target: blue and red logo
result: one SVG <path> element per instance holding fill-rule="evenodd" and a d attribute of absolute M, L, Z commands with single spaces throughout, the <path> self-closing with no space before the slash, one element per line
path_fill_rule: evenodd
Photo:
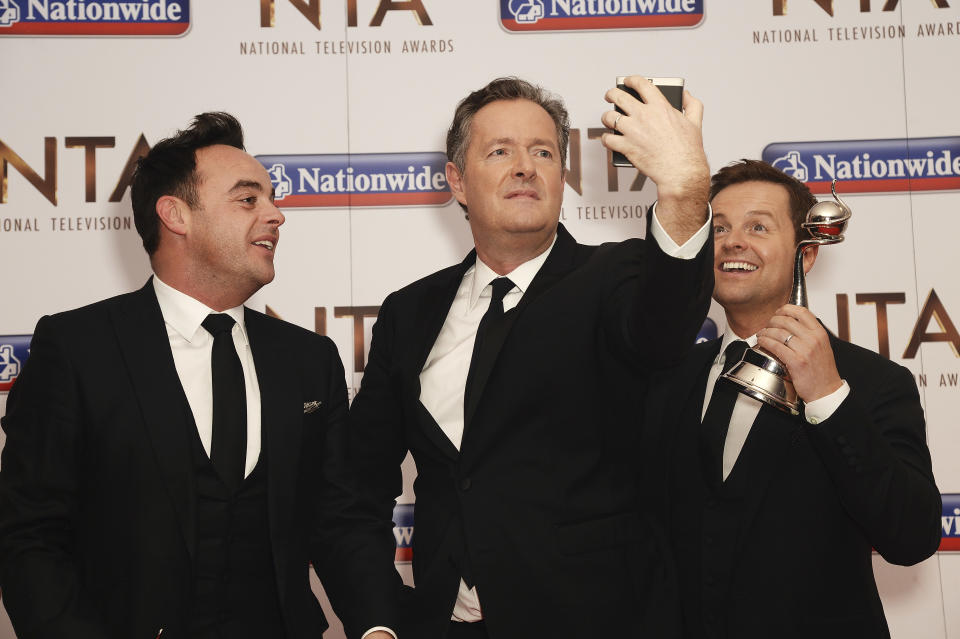
<path fill-rule="evenodd" d="M 412 541 L 414 530 L 414 504 L 396 504 L 393 513 L 393 519 L 395 526 L 393 530 L 396 543 L 395 563 L 410 563 L 412 559 L 413 548 L 412 547 Z"/>
<path fill-rule="evenodd" d="M 185 33 L 190 25 L 190 11 L 189 0 L 0 0 L 0 35 L 77 35 L 81 36 L 124 35 L 137 35 L 176 36 Z"/>
<path fill-rule="evenodd" d="M 500 17 L 502 26 L 509 31 L 548 31 L 690 27 L 698 24 L 704 19 L 703 0 L 500 0 Z"/>
<path fill-rule="evenodd" d="M 837 192 L 850 193 L 943 190 L 960 189 L 960 137 L 935 137 L 902 139 L 772 143 L 763 150 L 762 159 L 808 185 L 813 193 L 829 193 L 832 180 L 836 179 L 842 182 Z"/>
<path fill-rule="evenodd" d="M 942 494 L 942 537 L 939 551 L 960 551 L 960 494 Z"/>
<path fill-rule="evenodd" d="M 342 154 L 314 155 L 260 155 L 256 156 L 269 173 L 276 192 L 276 204 L 281 207 L 379 207 L 447 204 L 452 198 L 445 176 L 446 155 L 441 152 L 420 153 Z"/>
<path fill-rule="evenodd" d="M 9 335 L 0 337 L 0 392 L 8 392 L 19 375 L 28 356 L 32 335 Z"/>

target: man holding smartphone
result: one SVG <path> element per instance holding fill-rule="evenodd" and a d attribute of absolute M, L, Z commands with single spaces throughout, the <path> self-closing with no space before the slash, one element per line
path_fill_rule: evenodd
<path fill-rule="evenodd" d="M 409 450 L 417 463 L 414 559 L 415 588 L 400 636 L 443 637 L 611 636 L 656 628 L 658 610 L 651 585 L 658 568 L 651 527 L 638 512 L 635 451 L 644 425 L 638 422 L 647 375 L 682 356 L 695 337 L 706 313 L 713 284 L 707 196 L 709 172 L 701 142 L 702 104 L 686 93 L 681 113 L 646 79 L 635 75 L 624 80 L 643 100 L 612 88 L 605 97 L 624 112 L 604 112 L 602 122 L 625 135 L 604 134 L 603 144 L 622 153 L 657 184 L 659 200 L 648 222 L 648 237 L 595 247 L 578 244 L 560 224 L 569 123 L 562 101 L 519 78 L 499 78 L 460 101 L 447 137 L 447 180 L 467 215 L 476 248 L 463 261 L 390 294 L 380 309 L 362 386 L 352 406 L 354 459 L 365 487 L 387 521 L 401 487 L 400 463 Z"/>

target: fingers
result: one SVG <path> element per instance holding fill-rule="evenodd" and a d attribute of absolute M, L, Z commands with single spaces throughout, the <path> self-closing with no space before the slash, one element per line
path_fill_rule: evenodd
<path fill-rule="evenodd" d="M 684 115 L 699 128 L 702 128 L 703 112 L 703 104 L 688 91 L 684 89 L 682 103 Z"/>
<path fill-rule="evenodd" d="M 794 320 L 804 327 L 810 330 L 823 329 L 819 322 L 811 311 L 805 307 L 788 304 L 781 307 L 774 316 L 786 317 Z"/>

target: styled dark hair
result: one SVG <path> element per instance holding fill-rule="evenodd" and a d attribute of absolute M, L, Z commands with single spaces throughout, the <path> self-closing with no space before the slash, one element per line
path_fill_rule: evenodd
<path fill-rule="evenodd" d="M 789 196 L 791 220 L 794 228 L 796 242 L 808 235 L 801 225 L 805 222 L 807 212 L 818 201 L 805 184 L 763 161 L 747 159 L 742 159 L 720 169 L 711 179 L 710 198 L 711 202 L 720 191 L 735 184 L 752 181 L 767 182 L 782 185 L 787 189 Z"/>
<path fill-rule="evenodd" d="M 208 112 L 197 115 L 187 129 L 178 131 L 174 136 L 160 141 L 143 157 L 138 160 L 131 182 L 131 196 L 135 225 L 148 255 L 153 255 L 159 244 L 159 221 L 156 211 L 156 203 L 162 196 L 171 195 L 180 198 L 192 208 L 199 206 L 198 190 L 199 178 L 196 172 L 196 150 L 215 145 L 226 145 L 244 150 L 242 126 L 232 115 L 224 112 Z"/>
<path fill-rule="evenodd" d="M 561 99 L 538 86 L 515 77 L 504 77 L 495 79 L 482 88 L 471 93 L 457 105 L 453 121 L 447 133 L 446 144 L 447 157 L 460 171 L 464 172 L 466 151 L 469 145 L 473 117 L 483 107 L 495 101 L 522 99 L 528 100 L 540 106 L 550 115 L 556 127 L 560 157 L 562 167 L 566 166 L 567 149 L 569 137 L 569 115 Z"/>

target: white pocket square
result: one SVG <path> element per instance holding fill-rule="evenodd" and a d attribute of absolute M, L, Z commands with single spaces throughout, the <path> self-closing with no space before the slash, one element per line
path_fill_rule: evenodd
<path fill-rule="evenodd" d="M 312 413 L 319 409 L 321 405 L 322 401 L 311 401 L 303 403 L 303 413 L 308 414 Z"/>

